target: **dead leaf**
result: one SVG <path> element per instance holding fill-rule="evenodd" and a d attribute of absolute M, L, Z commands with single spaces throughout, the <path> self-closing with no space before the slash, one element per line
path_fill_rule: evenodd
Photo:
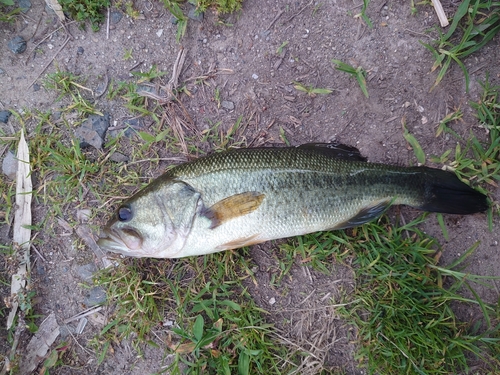
<path fill-rule="evenodd" d="M 19 264 L 18 270 L 12 277 L 11 287 L 12 307 L 7 320 L 7 329 L 10 329 L 14 320 L 19 304 L 17 296 L 26 286 L 27 276 L 30 266 L 29 262 L 30 256 L 29 252 L 30 246 L 31 229 L 30 228 L 32 223 L 31 218 L 32 185 L 30 173 L 29 154 L 29 150 L 24 136 L 24 132 L 22 129 L 17 152 L 18 168 L 16 178 L 16 205 L 13 230 L 13 240 L 16 251 L 16 257 Z"/>
<path fill-rule="evenodd" d="M 62 8 L 60 4 L 59 4 L 57 0 L 45 0 L 47 5 L 55 12 L 61 22 L 62 22 L 65 20 L 65 16 L 62 10 Z"/>
<path fill-rule="evenodd" d="M 26 354 L 22 361 L 20 361 L 20 374 L 31 374 L 32 372 L 45 357 L 51 346 L 59 335 L 60 331 L 53 311 L 41 324 L 37 332 L 31 339 L 26 348 Z"/>

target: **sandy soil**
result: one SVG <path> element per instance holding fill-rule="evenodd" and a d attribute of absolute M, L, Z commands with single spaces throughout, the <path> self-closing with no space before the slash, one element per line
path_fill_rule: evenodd
<path fill-rule="evenodd" d="M 466 60 L 472 84 L 466 94 L 463 73 L 454 65 L 440 85 L 430 93 L 436 74 L 430 72 L 433 57 L 418 41 L 428 42 L 438 35 L 435 31 L 425 32 L 439 23 L 431 6 L 419 6 L 417 15 L 411 15 L 409 2 L 372 0 L 367 11 L 374 28 L 367 28 L 359 18 L 352 17 L 360 11 L 359 3 L 348 0 L 310 1 L 246 0 L 240 13 L 222 17 L 223 25 L 214 12 L 206 12 L 203 21 L 190 20 L 185 37 L 180 41 L 188 55 L 179 81 L 216 69 L 227 70 L 224 74 L 214 74 L 205 86 L 193 87 L 191 97 L 184 96 L 183 102 L 198 132 L 219 121 L 226 131 L 242 114 L 249 122 L 242 135 L 250 146 L 284 144 L 280 131 L 292 145 L 336 140 L 359 148 L 370 161 L 408 165 L 417 163 L 413 152 L 404 139 L 400 120 L 405 117 L 408 129 L 416 136 L 426 153 L 439 155 L 456 146 L 453 137 L 435 137 L 436 125 L 449 111 L 460 107 L 464 112 L 463 121 L 451 125 L 458 134 L 466 137 L 470 129 L 483 136 L 468 102 L 478 100 L 481 90 L 479 83 L 489 71 L 491 83 L 500 84 L 500 40 L 498 36 L 479 52 Z M 148 71 L 153 64 L 170 76 L 180 46 L 175 39 L 176 27 L 161 2 L 135 2 L 144 19 L 133 20 L 125 15 L 110 27 L 108 37 L 105 24 L 98 33 L 83 30 L 73 23 L 62 29 L 54 14 L 46 10 L 43 1 L 33 1 L 32 8 L 12 25 L 0 24 L 0 109 L 57 111 L 61 104 L 56 101 L 56 94 L 40 86 L 43 75 L 58 68 L 86 78 L 86 86 L 94 90 L 107 79 L 135 82 L 130 71 Z M 326 363 L 349 374 L 360 373 L 353 358 L 354 346 L 348 329 L 324 299 L 325 294 L 353 288 L 353 276 L 348 267 L 339 266 L 334 274 L 327 277 L 297 263 L 279 290 L 270 285 L 268 269 L 275 265 L 270 244 L 253 247 L 250 254 L 259 270 L 256 274 L 259 287 L 250 290 L 256 302 L 271 313 L 268 318 L 291 340 L 300 344 L 315 336 L 320 328 L 329 333 L 316 342 L 328 347 Z M 48 238 L 38 249 L 46 261 L 37 259 L 33 272 L 38 304 L 36 310 L 43 318 L 53 311 L 59 323 L 84 309 L 88 290 L 82 287 L 82 266 L 93 262 L 93 255 L 88 248 L 75 248 L 76 235 L 56 225 L 57 236 Z M 434 218 L 429 219 L 425 230 L 441 239 L 444 246 L 443 264 L 449 263 L 477 240 L 482 243 L 468 262 L 468 271 L 476 274 L 500 276 L 499 231 L 489 232 L 484 214 L 468 217 L 446 217 L 450 238 L 449 243 L 444 240 Z M 138 358 L 128 342 L 120 343 L 99 368 L 94 353 L 84 347 L 99 329 L 99 323 L 91 322 L 82 334 L 68 339 L 78 341 L 72 363 L 57 370 L 57 374 L 147 374 L 159 371 L 166 361 L 163 350 L 146 348 L 143 358 Z M 338 59 L 366 69 L 369 98 L 365 98 L 354 79 L 334 69 L 331 59 Z M 119 125 L 131 116 L 119 101 L 110 101 L 104 96 L 95 100 L 95 107 L 111 114 L 112 124 Z M 330 94 L 310 96 L 294 89 L 294 81 L 334 91 Z M 16 55 L 7 49 L 7 42 L 19 34 L 28 41 L 26 53 Z M 485 289 L 480 292 L 487 302 L 496 302 L 499 291 Z M 451 1 L 442 1 L 447 13 L 452 15 L 458 5 Z M 7 243 L 12 235 L 5 226 L 1 231 L 1 241 Z M 216 87 L 225 103 L 219 107 L 214 99 Z M 33 208 L 36 218 L 45 213 L 35 202 Z M 145 177 L 157 177 L 165 163 Z M 6 126 L 3 131 L 8 135 L 19 129 Z M 124 60 L 125 51 L 131 51 L 132 59 Z M 69 208 L 65 214 L 74 217 L 75 211 Z M 462 316 L 469 320 L 468 311 L 461 311 Z M 495 229 L 500 221 L 494 217 Z M 7 350 L 3 341 L 0 347 Z"/>

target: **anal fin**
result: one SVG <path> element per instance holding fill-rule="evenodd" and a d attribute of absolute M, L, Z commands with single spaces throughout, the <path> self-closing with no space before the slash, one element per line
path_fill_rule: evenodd
<path fill-rule="evenodd" d="M 384 200 L 375 202 L 373 204 L 361 209 L 356 215 L 349 219 L 335 226 L 332 230 L 345 229 L 359 226 L 372 220 L 380 216 L 391 204 L 391 200 Z"/>
<path fill-rule="evenodd" d="M 245 192 L 228 197 L 216 203 L 204 211 L 204 215 L 212 221 L 210 228 L 211 230 L 219 226 L 223 223 L 234 218 L 246 215 L 256 210 L 261 204 L 266 194 L 261 194 L 257 192 Z"/>

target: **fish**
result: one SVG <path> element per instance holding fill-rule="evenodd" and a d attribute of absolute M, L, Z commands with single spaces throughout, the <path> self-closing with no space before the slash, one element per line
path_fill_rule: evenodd
<path fill-rule="evenodd" d="M 376 219 L 391 205 L 407 205 L 424 211 L 463 215 L 478 213 L 489 209 L 487 197 L 463 182 L 452 172 L 422 166 L 406 167 L 367 162 L 356 148 L 335 143 L 317 143 L 291 147 L 245 148 L 216 153 L 175 166 L 122 203 L 104 228 L 98 244 L 102 249 L 132 257 L 177 258 L 202 255 L 310 233 L 355 227 Z"/>

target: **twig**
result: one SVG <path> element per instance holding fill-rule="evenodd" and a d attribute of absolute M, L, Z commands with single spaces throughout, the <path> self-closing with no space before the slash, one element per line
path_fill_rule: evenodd
<path fill-rule="evenodd" d="M 46 36 L 34 46 L 28 54 L 29 55 L 27 56 L 31 56 L 31 53 L 41 44 L 47 39 L 51 37 L 53 34 L 57 32 L 63 28 L 66 28 L 63 26 L 61 26 L 57 28 L 57 29 L 50 33 Z M 67 23 L 67 25 L 69 25 L 77 21 L 72 21 Z M 29 57 L 25 63 L 26 66 L 29 61 Z"/>
<path fill-rule="evenodd" d="M 52 62 L 55 58 L 59 52 L 61 52 L 71 38 L 69 35 L 68 35 L 66 39 L 62 45 L 54 55 L 47 63 L 43 68 L 42 70 L 28 86 L 26 89 L 30 88 L 36 81 L 44 72 Z"/>
<path fill-rule="evenodd" d="M 432 3 L 439 19 L 441 26 L 444 27 L 448 26 L 449 24 L 447 17 L 441 4 L 439 0 L 432 0 Z"/>
<path fill-rule="evenodd" d="M 107 21 L 106 36 L 107 41 L 109 38 L 110 22 L 110 7 L 108 7 L 107 10 Z"/>
<path fill-rule="evenodd" d="M 274 24 L 280 17 L 284 12 L 283 8 L 274 18 L 269 25 L 264 31 L 270 30 L 273 26 Z"/>
<path fill-rule="evenodd" d="M 103 309 L 103 306 L 100 306 L 96 307 L 92 307 L 65 320 L 64 319 L 64 324 L 67 324 L 75 320 L 77 320 L 81 318 L 86 316 L 91 315 L 98 312 Z"/>
<path fill-rule="evenodd" d="M 45 263 L 47 262 L 46 260 L 37 249 L 33 244 L 31 244 L 31 248 L 34 250 L 41 260 Z"/>
<path fill-rule="evenodd" d="M 283 22 L 286 23 L 290 21 L 298 15 L 302 13 L 305 9 L 311 5 L 313 5 L 312 4 L 314 0 L 312 0 L 302 8 L 296 13 L 290 17 L 286 20 Z"/>

